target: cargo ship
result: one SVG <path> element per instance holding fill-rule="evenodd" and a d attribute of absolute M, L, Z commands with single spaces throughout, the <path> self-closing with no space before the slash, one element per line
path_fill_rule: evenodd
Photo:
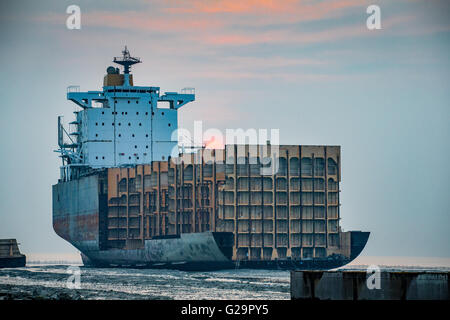
<path fill-rule="evenodd" d="M 26 256 L 20 253 L 18 246 L 17 239 L 0 239 L 0 268 L 24 267 L 26 264 Z"/>
<path fill-rule="evenodd" d="M 330 269 L 342 266 L 354 260 L 364 248 L 370 232 L 354 231 L 343 232 L 340 227 L 340 204 L 341 158 L 339 146 L 276 145 L 267 140 L 262 144 L 226 144 L 221 148 L 213 149 L 201 146 L 187 150 L 178 146 L 177 133 L 178 123 L 177 110 L 195 99 L 195 90 L 187 87 L 179 92 L 160 92 L 160 86 L 134 86 L 131 67 L 142 60 L 132 57 L 126 47 L 121 57 L 114 57 L 113 62 L 123 67 L 123 71 L 111 66 L 107 68 L 102 90 L 82 92 L 75 86 L 68 87 L 67 99 L 76 104 L 75 118 L 67 128 L 58 116 L 58 152 L 62 160 L 59 180 L 53 187 L 53 227 L 56 233 L 80 251 L 84 264 L 99 267 L 171 268 L 190 270 L 205 270 L 229 268 Z"/>

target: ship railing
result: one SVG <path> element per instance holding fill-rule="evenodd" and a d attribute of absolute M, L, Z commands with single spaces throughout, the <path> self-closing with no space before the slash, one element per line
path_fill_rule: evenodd
<path fill-rule="evenodd" d="M 78 85 L 70 85 L 72 86 L 68 86 L 67 89 L 67 93 L 74 92 L 80 92 L 80 86 Z"/>
<path fill-rule="evenodd" d="M 186 87 L 182 89 L 181 88 L 181 93 L 184 94 L 195 94 L 195 88 L 191 87 Z"/>
<path fill-rule="evenodd" d="M 80 163 L 73 163 L 71 164 L 67 164 L 60 167 L 60 180 L 64 182 L 67 181 L 81 177 L 88 174 L 86 174 L 82 171 L 79 170 L 90 166 L 88 164 Z"/>

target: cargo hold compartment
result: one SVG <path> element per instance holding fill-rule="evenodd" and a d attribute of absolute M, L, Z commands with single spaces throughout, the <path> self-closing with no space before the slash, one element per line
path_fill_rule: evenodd
<path fill-rule="evenodd" d="M 84 260 L 99 266 L 177 267 L 189 269 L 197 269 L 196 263 L 205 263 L 213 268 L 234 266 L 256 268 L 315 269 L 326 269 L 338 267 L 355 259 L 363 249 L 369 237 L 369 232 L 342 232 L 339 226 L 340 147 L 331 146 L 280 146 L 280 170 L 274 175 L 261 175 L 260 166 L 251 164 L 247 155 L 243 164 L 221 162 L 230 157 L 238 146 L 220 150 L 203 150 L 201 156 L 213 159 L 210 163 L 191 164 L 187 161 L 176 164 L 170 160 L 130 167 L 101 169 L 82 177 L 59 183 L 53 187 L 54 228 L 58 235 L 70 242 L 85 255 Z M 211 257 L 194 254 L 195 250 L 200 250 L 204 244 Z M 217 249 L 223 257 L 213 253 Z"/>

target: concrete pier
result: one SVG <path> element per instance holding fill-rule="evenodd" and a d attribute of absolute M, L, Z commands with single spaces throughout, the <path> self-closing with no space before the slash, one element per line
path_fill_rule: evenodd
<path fill-rule="evenodd" d="M 347 300 L 449 300 L 449 272 L 421 271 L 396 271 L 374 270 L 373 272 L 359 271 L 291 271 L 291 299 Z"/>

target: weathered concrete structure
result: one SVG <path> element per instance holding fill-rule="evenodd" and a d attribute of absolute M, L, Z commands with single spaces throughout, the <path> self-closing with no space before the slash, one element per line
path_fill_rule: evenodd
<path fill-rule="evenodd" d="M 449 272 L 413 271 L 386 271 L 382 270 L 379 275 L 379 289 L 373 285 L 373 278 L 368 279 L 368 274 L 364 271 L 291 271 L 291 299 L 309 299 L 332 300 L 449 300 Z M 369 277 L 374 275 L 370 273 Z"/>
<path fill-rule="evenodd" d="M 26 256 L 20 253 L 16 239 L 0 239 L 0 268 L 8 267 L 24 267 L 26 263 Z"/>

